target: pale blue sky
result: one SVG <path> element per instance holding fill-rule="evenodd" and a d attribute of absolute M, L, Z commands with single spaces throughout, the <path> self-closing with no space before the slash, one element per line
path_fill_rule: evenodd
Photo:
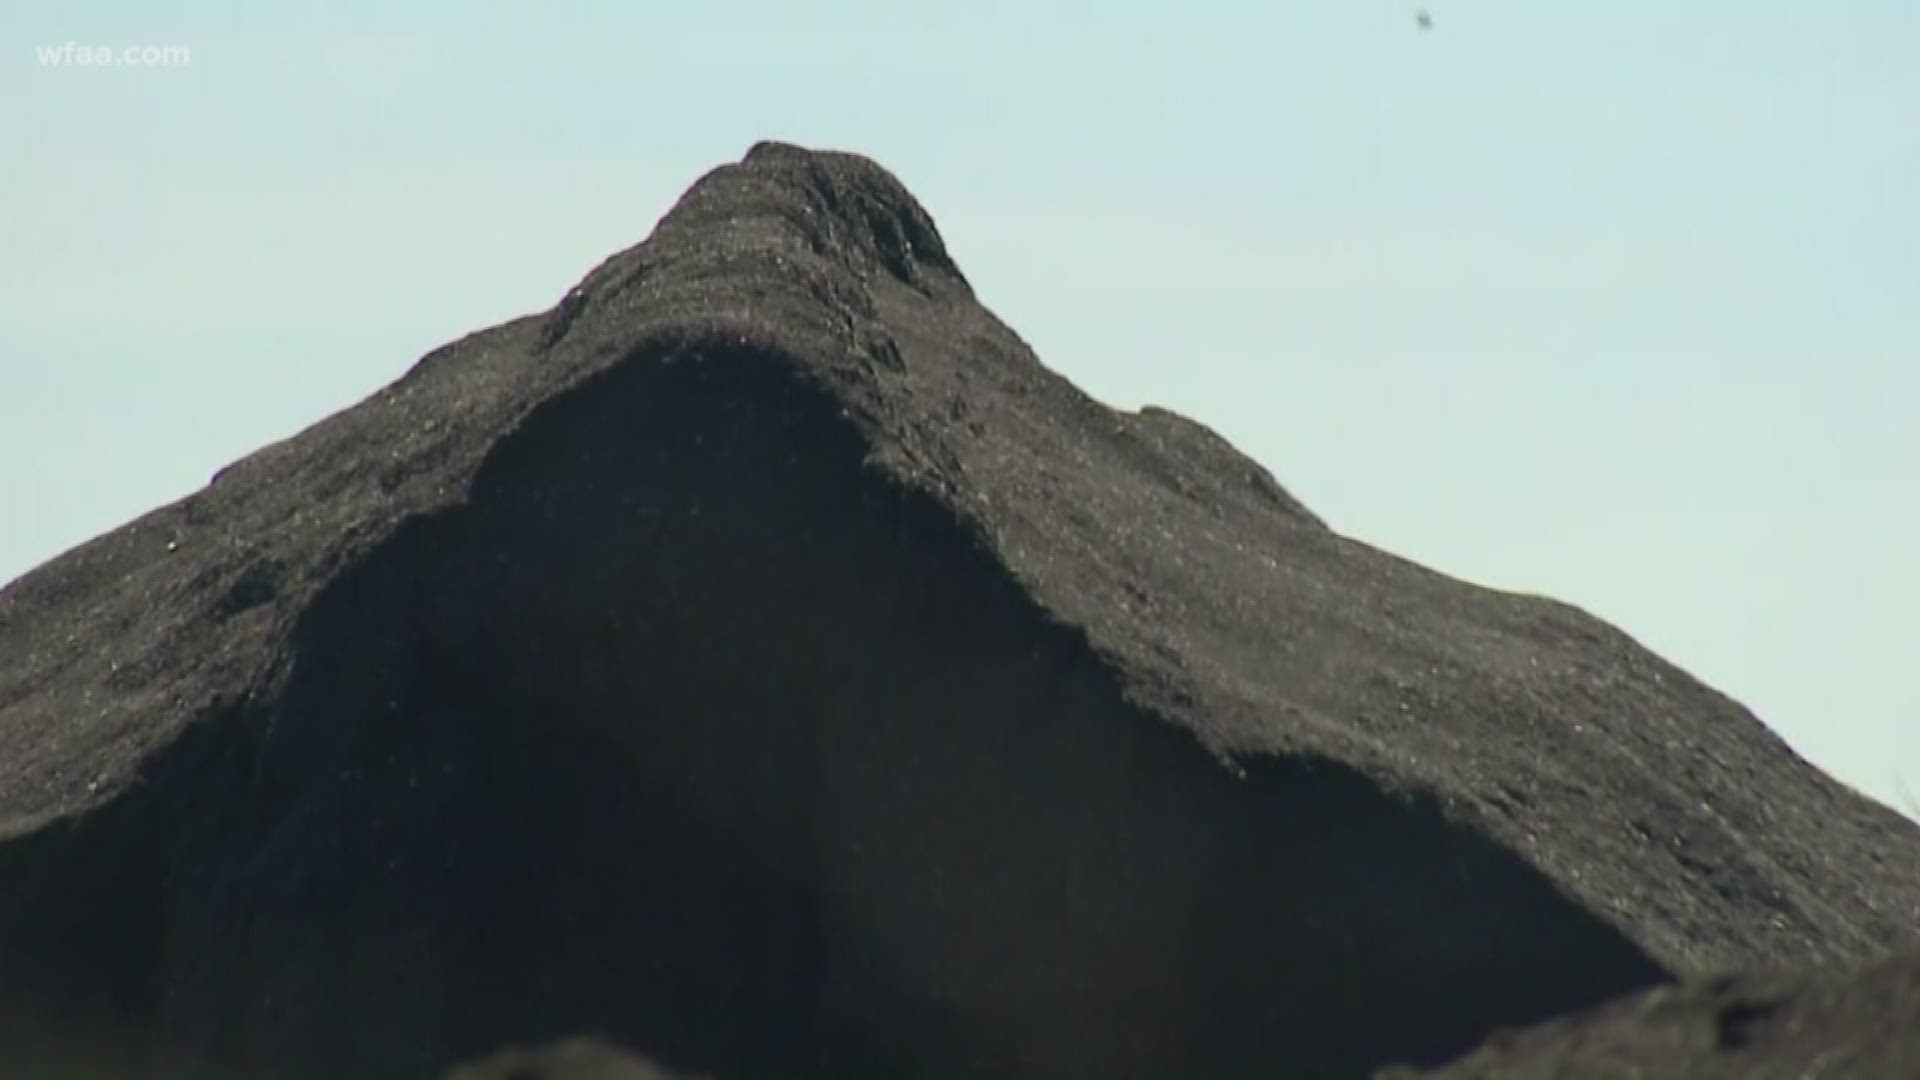
<path fill-rule="evenodd" d="M 1431 2 L 1437 28 L 1422 35 L 1405 3 L 612 3 L 571 5 L 334 3 L 295 15 L 257 3 L 8 3 L 0 27 L 0 581 L 203 482 L 221 464 L 359 399 L 446 339 L 548 305 L 603 256 L 639 240 L 689 181 L 766 136 L 869 153 L 894 170 L 927 204 L 982 297 L 1055 367 L 1115 406 L 1164 403 L 1220 429 L 1341 530 L 1470 580 L 1561 596 L 1601 615 L 1753 708 L 1815 762 L 1885 800 L 1920 782 L 1920 17 L 1916 2 Z M 189 46 L 184 69 L 45 67 L 34 49 L 63 44 Z"/>

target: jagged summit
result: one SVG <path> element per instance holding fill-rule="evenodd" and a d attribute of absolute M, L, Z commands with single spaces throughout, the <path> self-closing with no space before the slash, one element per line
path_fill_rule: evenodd
<path fill-rule="evenodd" d="M 678 228 L 677 216 L 694 214 L 704 204 L 726 205 L 763 200 L 731 190 L 727 185 L 748 178 L 771 189 L 763 199 L 769 206 L 797 193 L 799 225 L 815 250 L 851 248 L 908 286 L 922 287 L 928 273 L 943 274 L 965 284 L 964 276 L 952 261 L 931 216 L 892 174 L 866 157 L 850 153 L 809 151 L 789 144 L 766 141 L 753 146 L 744 158 L 745 169 L 719 171 L 694 187 L 666 223 Z"/>
<path fill-rule="evenodd" d="M 1753 961 L 1852 962 L 1910 933 L 1920 915 L 1920 851 L 1912 825 L 1814 771 L 1741 707 L 1572 607 L 1468 586 L 1335 534 L 1268 474 L 1202 425 L 1160 410 L 1114 411 L 1060 379 L 973 297 L 924 209 L 869 160 L 764 143 L 698 181 L 647 240 L 598 266 L 553 309 L 454 341 L 364 402 L 234 464 L 204 490 L 71 551 L 0 591 L 0 1043 L 71 1069 L 91 1054 L 126 1072 L 186 1062 L 200 1075 L 416 1075 L 506 1044 L 598 1031 L 680 1070 L 728 1075 L 1363 1072 L 1389 1062 L 1439 1063 L 1486 1035 L 1685 973 Z"/>
<path fill-rule="evenodd" d="M 786 143 L 764 141 L 753 146 L 741 162 L 718 167 L 697 181 L 661 220 L 652 239 L 610 259 L 578 285 L 548 319 L 542 339 L 551 346 L 584 310 L 614 305 L 658 268 L 648 255 L 682 240 L 676 253 L 697 265 L 674 264 L 682 285 L 707 274 L 737 273 L 750 261 L 750 272 L 769 279 L 789 278 L 804 302 L 821 304 L 846 319 L 869 305 L 860 293 L 879 275 L 931 297 L 945 290 L 971 300 L 972 290 L 951 258 L 931 217 L 893 175 L 866 157 L 849 153 L 809 151 Z"/>

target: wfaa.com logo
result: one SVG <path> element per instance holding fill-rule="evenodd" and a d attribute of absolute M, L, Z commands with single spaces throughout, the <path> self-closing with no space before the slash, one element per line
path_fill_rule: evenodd
<path fill-rule="evenodd" d="M 50 67 L 183 67 L 191 64 L 191 48 L 181 45 L 140 45 L 124 46 L 90 45 L 69 41 L 59 45 L 38 46 L 35 51 L 40 63 Z"/>

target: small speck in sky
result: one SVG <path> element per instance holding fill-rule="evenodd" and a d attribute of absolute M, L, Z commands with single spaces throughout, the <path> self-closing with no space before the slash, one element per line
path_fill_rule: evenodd
<path fill-rule="evenodd" d="M 1415 14 L 1417 26 L 1424 31 L 1433 29 L 1433 20 L 1429 11 L 1425 9 L 1418 9 Z"/>

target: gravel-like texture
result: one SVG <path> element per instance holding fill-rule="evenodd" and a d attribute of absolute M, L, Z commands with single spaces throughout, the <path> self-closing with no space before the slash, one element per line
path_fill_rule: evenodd
<path fill-rule="evenodd" d="M 1920 1077 L 1920 956 L 1906 955 L 1874 963 L 1856 972 L 1776 973 L 1726 976 L 1658 989 L 1580 1015 L 1500 1036 L 1449 1067 L 1429 1073 L 1382 1074 L 1429 1080 L 1893 1080 Z"/>

